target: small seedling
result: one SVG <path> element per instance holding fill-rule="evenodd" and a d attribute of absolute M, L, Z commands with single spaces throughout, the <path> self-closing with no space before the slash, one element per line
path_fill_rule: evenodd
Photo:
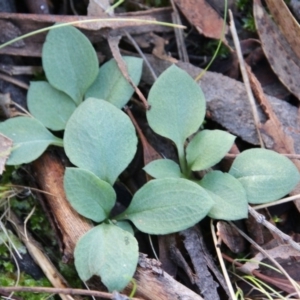
<path fill-rule="evenodd" d="M 138 142 L 134 127 L 129 118 L 121 109 L 133 95 L 133 89 L 120 72 L 114 59 L 108 62 L 99 69 L 96 55 L 90 42 L 75 27 L 63 27 L 49 31 L 43 50 L 43 66 L 49 82 L 32 82 L 28 94 L 28 107 L 34 118 L 19 117 L 0 123 L 0 131 L 14 141 L 14 148 L 6 164 L 15 165 L 29 162 L 40 156 L 50 144 L 63 146 L 66 154 L 75 167 L 67 168 L 64 177 L 64 187 L 68 201 L 82 215 L 98 224 L 81 238 L 75 248 L 75 265 L 81 279 L 85 281 L 94 275 L 99 275 L 109 291 L 122 290 L 132 278 L 138 262 L 138 245 L 133 233 L 133 225 L 141 231 L 151 234 L 166 234 L 183 230 L 197 223 L 206 216 L 218 219 L 233 220 L 247 218 L 247 203 L 262 203 L 275 200 L 290 192 L 299 181 L 299 172 L 290 160 L 270 150 L 254 149 L 245 151 L 236 158 L 229 172 L 210 171 L 200 180 L 193 175 L 195 171 L 208 170 L 220 161 L 233 145 L 235 136 L 219 130 L 205 130 L 198 132 L 205 116 L 206 104 L 204 96 L 200 88 L 190 76 L 174 65 L 164 71 L 151 88 L 148 99 L 151 109 L 147 111 L 147 119 L 150 126 L 156 133 L 173 141 L 177 148 L 179 164 L 169 159 L 156 160 L 145 166 L 145 171 L 155 178 L 140 188 L 135 194 L 128 208 L 121 214 L 112 218 L 110 214 L 116 200 L 116 195 L 112 186 L 131 161 L 136 151 Z M 131 78 L 135 84 L 139 83 L 142 71 L 142 61 L 138 58 L 124 57 Z M 47 130 L 65 130 L 63 141 Z M 185 146 L 191 136 L 190 142 Z"/>

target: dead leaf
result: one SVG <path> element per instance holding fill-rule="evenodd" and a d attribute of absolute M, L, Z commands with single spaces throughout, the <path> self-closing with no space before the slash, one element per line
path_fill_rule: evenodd
<path fill-rule="evenodd" d="M 265 242 L 264 232 L 264 228 L 262 224 L 257 222 L 254 217 L 250 214 L 249 213 L 247 220 L 246 218 L 245 223 L 249 236 L 259 245 L 263 245 Z"/>
<path fill-rule="evenodd" d="M 2 174 L 5 169 L 5 164 L 10 154 L 12 149 L 13 141 L 0 133 L 0 175 Z"/>
<path fill-rule="evenodd" d="M 276 247 L 265 251 L 273 258 L 289 259 L 291 257 L 300 257 L 300 253 L 291 246 L 289 245 L 280 245 Z M 266 258 L 260 251 L 258 254 L 254 256 L 251 260 L 245 263 L 242 267 L 238 268 L 241 271 L 247 274 L 251 274 L 255 269 L 259 269 L 259 263 L 265 258 Z"/>
<path fill-rule="evenodd" d="M 11 117 L 13 112 L 11 111 L 10 106 L 12 103 L 9 92 L 4 94 L 0 93 L 0 117 L 5 119 Z"/>
<path fill-rule="evenodd" d="M 245 240 L 238 232 L 235 228 L 228 223 L 223 221 L 218 221 L 220 222 L 217 222 L 218 235 L 227 247 L 234 253 L 240 253 L 244 251 L 246 246 L 245 244 Z"/>
<path fill-rule="evenodd" d="M 292 49 L 299 59 L 300 57 L 300 27 L 297 21 L 292 14 L 286 4 L 283 0 L 266 0 L 269 9 L 276 23 L 285 37 L 289 44 Z"/>
<path fill-rule="evenodd" d="M 0 20 L 0 26 L 1 30 L 0 35 L 0 44 L 4 43 L 15 38 L 19 36 L 21 36 L 21 32 L 18 27 L 13 24 L 12 22 L 4 20 Z M 26 46 L 23 40 L 21 40 L 12 44 L 11 46 L 14 47 L 18 48 Z"/>
<path fill-rule="evenodd" d="M 173 0 L 191 24 L 196 27 L 199 33 L 207 37 L 215 39 L 222 39 L 222 34 L 224 21 L 216 11 L 204 0 Z M 227 33 L 228 29 L 226 25 L 225 33 Z"/>
<path fill-rule="evenodd" d="M 281 32 L 271 19 L 267 14 L 261 5 L 260 0 L 254 0 L 253 8 L 255 20 L 257 31 L 261 39 L 262 47 L 271 67 L 281 81 L 291 93 L 295 95 L 300 100 L 300 83 L 298 79 L 300 71 L 300 63 L 298 58 L 295 54 L 291 48 L 289 44 Z"/>
<path fill-rule="evenodd" d="M 265 123 L 261 123 L 261 128 L 267 136 L 268 135 L 273 141 L 273 145 L 272 149 L 280 153 L 287 153 L 291 154 L 295 153 L 294 148 L 294 144 L 292 138 L 287 136 L 282 130 L 282 126 L 264 93 L 260 84 L 252 72 L 249 66 L 247 66 L 247 71 L 249 78 L 250 83 L 255 96 L 262 108 L 267 117 L 267 121 Z M 300 162 L 299 164 L 299 172 L 300 170 Z"/>
<path fill-rule="evenodd" d="M 169 61 L 172 63 L 176 63 L 179 61 L 170 56 L 169 57 L 165 51 L 165 46 L 168 42 L 163 38 L 153 33 L 150 33 L 150 35 L 152 39 L 151 41 L 154 45 L 154 49 L 152 50 L 152 54 L 161 59 Z"/>
<path fill-rule="evenodd" d="M 89 16 L 102 17 L 106 17 L 109 15 L 111 15 L 112 16 L 114 12 L 113 9 L 110 9 L 110 1 L 108 0 L 90 0 L 89 3 L 87 10 L 87 15 Z"/>

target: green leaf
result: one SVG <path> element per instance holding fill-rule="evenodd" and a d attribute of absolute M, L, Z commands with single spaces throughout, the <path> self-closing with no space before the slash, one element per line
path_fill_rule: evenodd
<path fill-rule="evenodd" d="M 68 201 L 77 212 L 87 218 L 91 219 L 96 222 L 100 222 L 108 218 L 111 210 L 114 206 L 116 199 L 116 195 L 114 190 L 111 185 L 99 178 L 89 171 L 83 169 L 73 168 L 67 168 L 64 177 L 64 187 Z"/>
<path fill-rule="evenodd" d="M 133 158 L 137 147 L 137 139 L 134 127 L 127 115 L 113 105 L 106 101 L 92 98 L 89 98 L 84 101 L 75 111 L 70 118 L 66 127 L 64 137 L 65 151 L 71 162 L 78 167 L 89 170 L 101 179 L 106 181 L 112 185 L 120 174 L 128 165 Z"/>
<path fill-rule="evenodd" d="M 229 174 L 218 171 L 213 171 L 207 174 L 206 174 L 204 178 L 200 181 L 200 185 L 208 192 L 215 203 L 209 212 L 208 216 L 215 219 L 230 220 L 236 220 L 246 218 L 248 214 L 248 204 L 245 190 L 240 182 L 235 178 Z"/>
<path fill-rule="evenodd" d="M 205 217 L 213 205 L 213 201 L 206 191 L 197 184 L 188 180 L 180 178 L 169 178 L 165 179 L 158 179 L 152 180 L 143 186 L 134 196 L 130 205 L 125 212 L 115 219 L 130 219 L 139 230 L 151 234 L 166 234 L 183 230 L 192 226 Z"/>
<path fill-rule="evenodd" d="M 234 161 L 229 172 L 229 173 L 240 181 L 246 191 L 248 202 L 253 204 L 264 203 L 277 200 L 292 191 L 299 181 L 300 177 L 297 169 L 290 159 L 273 151 L 264 149 L 252 149 L 242 152 Z"/>
<path fill-rule="evenodd" d="M 100 68 L 98 75 L 96 79 L 92 85 L 88 90 L 85 96 L 86 98 L 91 97 L 105 100 L 113 104 L 117 107 L 121 109 L 130 99 L 134 92 L 134 90 L 130 83 L 128 82 L 121 72 L 115 60 L 111 59 Z M 143 60 L 139 58 L 134 57 L 124 56 L 123 59 L 127 66 L 127 70 L 130 77 L 133 82 L 138 85 L 140 81 L 142 72 Z"/>
<path fill-rule="evenodd" d="M 30 87 L 28 91 L 27 98 L 27 102 L 29 110 L 34 117 L 40 121 L 44 125 L 52 130 L 62 130 L 64 129 L 69 118 L 76 108 L 74 101 L 67 95 L 61 92 L 54 88 L 48 83 L 43 81 L 37 82 L 31 82 Z"/>
<path fill-rule="evenodd" d="M 191 141 L 188 145 L 186 149 L 186 156 L 188 164 L 190 169 L 194 171 L 198 171 L 206 169 L 211 167 L 221 161 L 221 160 L 230 149 L 234 143 L 235 137 L 227 132 L 219 130 L 203 130 L 195 135 Z"/>
<path fill-rule="evenodd" d="M 62 146 L 62 140 L 58 138 L 53 135 L 37 120 L 33 118 L 25 117 L 17 117 L 15 118 L 9 119 L 4 122 L 0 123 L 0 132 L 12 140 L 13 140 L 13 150 L 6 163 L 8 165 L 18 165 L 31 162 L 38 158 L 46 149 L 50 144 Z"/>
<path fill-rule="evenodd" d="M 84 94 L 94 81 L 98 73 L 98 59 L 95 50 L 90 42 L 79 30 L 72 26 L 66 26 L 58 28 L 51 29 L 47 35 L 46 40 L 43 46 L 42 55 L 43 68 L 44 68 L 48 81 L 52 86 L 68 95 L 79 105 L 83 99 Z"/>
<path fill-rule="evenodd" d="M 128 221 L 118 221 L 115 225 L 126 231 L 127 231 L 133 235 L 134 235 L 134 231 L 131 225 Z"/>
<path fill-rule="evenodd" d="M 75 266 L 80 277 L 84 281 L 86 281 L 94 275 L 100 276 L 102 281 L 111 293 L 114 290 L 120 291 L 125 288 L 134 275 L 138 260 L 138 245 L 136 240 L 132 234 L 114 225 L 104 224 L 104 223 L 95 227 L 86 233 L 78 242 L 75 248 L 74 256 L 75 258 Z"/>
<path fill-rule="evenodd" d="M 144 171 L 154 178 L 160 179 L 161 178 L 181 178 L 182 174 L 180 168 L 178 164 L 172 160 L 168 159 L 159 159 L 151 162 L 144 167 Z"/>
<path fill-rule="evenodd" d="M 179 152 L 182 151 L 186 138 L 193 134 L 198 130 L 204 119 L 206 107 L 205 99 L 201 89 L 195 81 L 184 71 L 174 65 L 173 65 L 161 74 L 152 87 L 149 93 L 148 102 L 151 106 L 150 110 L 147 111 L 147 117 L 150 127 L 158 134 L 172 140 L 176 145 Z"/>

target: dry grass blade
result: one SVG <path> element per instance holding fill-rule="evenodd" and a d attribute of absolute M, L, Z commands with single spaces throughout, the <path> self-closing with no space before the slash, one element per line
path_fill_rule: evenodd
<path fill-rule="evenodd" d="M 281 204 L 296 200 L 300 200 L 300 194 L 297 194 L 295 195 L 281 199 L 276 201 L 263 204 L 254 206 L 253 209 L 257 210 L 259 209 L 266 208 L 272 206 Z"/>
<path fill-rule="evenodd" d="M 230 29 L 234 42 L 238 58 L 243 79 L 247 93 L 249 102 L 251 106 L 252 110 L 253 117 L 260 144 L 261 147 L 264 148 L 264 144 L 261 135 L 259 128 L 260 128 L 260 121 L 256 107 L 255 102 L 255 100 L 251 89 L 249 80 L 246 69 L 245 63 L 243 58 L 241 49 L 239 41 L 234 22 L 233 16 L 231 10 L 229 10 L 230 25 Z"/>
<path fill-rule="evenodd" d="M 176 28 L 174 28 L 174 33 L 175 35 L 178 52 L 178 55 L 180 60 L 185 62 L 189 62 L 189 59 L 185 43 L 184 39 L 184 35 L 183 31 Z M 182 25 L 181 21 L 180 16 L 176 7 L 174 3 L 174 0 L 171 0 L 171 4 L 173 8 L 172 16 L 172 20 L 174 24 L 177 24 Z"/>
<path fill-rule="evenodd" d="M 212 235 L 215 248 L 218 258 L 222 271 L 223 275 L 227 285 L 227 287 L 232 299 L 235 299 L 235 295 L 233 287 L 231 283 L 227 269 L 224 262 L 220 248 L 218 245 L 217 237 L 215 231 L 213 223 L 213 220 L 211 220 L 210 225 Z"/>
<path fill-rule="evenodd" d="M 289 275 L 279 263 L 272 257 L 261 247 L 253 240 L 246 234 L 242 231 L 232 222 L 230 222 L 231 225 L 236 228 L 239 233 L 249 242 L 259 251 L 273 263 L 278 269 L 289 281 L 295 290 L 300 300 L 300 290 L 298 285 L 297 284 Z"/>

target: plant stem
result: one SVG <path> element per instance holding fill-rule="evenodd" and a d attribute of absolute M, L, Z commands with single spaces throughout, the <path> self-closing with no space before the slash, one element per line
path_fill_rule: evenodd
<path fill-rule="evenodd" d="M 183 145 L 177 145 L 178 154 L 179 158 L 179 161 L 182 173 L 188 178 L 190 177 L 189 171 L 188 170 L 187 163 L 185 158 L 185 154 L 184 147 Z"/>
<path fill-rule="evenodd" d="M 61 139 L 56 137 L 55 139 L 51 144 L 55 146 L 64 147 L 63 139 Z"/>

